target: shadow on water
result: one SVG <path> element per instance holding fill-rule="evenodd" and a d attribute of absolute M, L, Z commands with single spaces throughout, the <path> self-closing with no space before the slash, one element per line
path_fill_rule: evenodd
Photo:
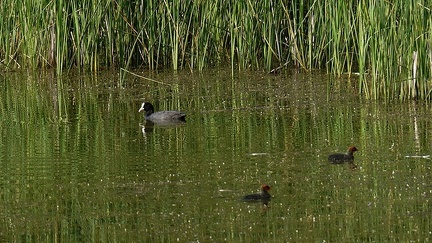
<path fill-rule="evenodd" d="M 231 78 L 230 70 L 216 69 L 203 74 L 177 73 L 147 73 L 143 74 L 162 83 L 156 83 L 131 76 L 120 83 L 116 73 L 101 73 L 97 76 L 57 77 L 51 74 L 13 73 L 1 77 L 0 116 L 0 239 L 8 242 L 29 240 L 40 241 L 135 241 L 139 235 L 142 241 L 281 241 L 422 241 L 430 238 L 430 218 L 432 191 L 431 166 L 429 162 L 431 138 L 430 104 L 424 103 L 390 103 L 366 101 L 357 98 L 357 81 L 343 77 L 339 79 L 320 73 L 308 74 L 290 72 L 276 76 L 255 72 L 239 73 Z M 187 113 L 187 123 L 164 126 L 144 123 L 144 118 L 137 110 L 143 101 L 149 101 L 160 110 L 181 110 Z M 264 181 L 272 185 L 272 200 L 270 205 L 243 203 L 238 200 L 247 190 Z M 355 156 L 356 168 L 351 170 L 348 164 L 334 167 L 328 163 L 327 156 L 335 151 L 343 151 L 353 143 L 362 151 Z"/>

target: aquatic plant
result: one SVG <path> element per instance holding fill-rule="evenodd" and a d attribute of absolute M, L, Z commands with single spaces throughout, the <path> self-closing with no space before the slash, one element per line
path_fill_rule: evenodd
<path fill-rule="evenodd" d="M 250 68 L 276 72 L 286 67 L 295 67 L 307 70 L 322 68 L 335 75 L 350 74 L 359 74 L 359 92 L 367 98 L 380 99 L 431 99 L 432 52 L 430 48 L 432 27 L 431 6 L 427 1 L 343 1 L 339 0 L 319 1 L 220 1 L 186 1 L 182 0 L 160 1 L 93 0 L 89 1 L 28 1 L 9 0 L 0 5 L 0 63 L 2 69 L 29 68 L 56 68 L 58 74 L 71 69 L 96 71 L 103 67 L 143 67 L 147 69 L 163 68 L 200 70 L 215 65 L 231 64 L 232 70 Z"/>

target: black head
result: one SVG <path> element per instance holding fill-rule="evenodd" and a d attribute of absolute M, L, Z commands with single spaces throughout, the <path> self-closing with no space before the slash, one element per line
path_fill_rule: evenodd
<path fill-rule="evenodd" d="M 150 115 L 154 112 L 154 108 L 152 104 L 148 102 L 144 102 L 143 104 L 142 102 L 141 108 L 140 106 L 139 112 L 144 111 L 145 111 L 146 115 L 146 116 Z"/>

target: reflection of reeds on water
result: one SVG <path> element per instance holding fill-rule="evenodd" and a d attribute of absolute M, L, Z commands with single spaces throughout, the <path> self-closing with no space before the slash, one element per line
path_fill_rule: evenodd
<path fill-rule="evenodd" d="M 219 70 L 211 75 L 159 75 L 164 84 L 125 79 L 124 87 L 119 87 L 114 75 L 107 77 L 82 77 L 76 80 L 62 79 L 62 85 L 53 77 L 8 76 L 0 90 L 0 126 L 2 134 L 0 159 L 2 180 L 0 231 L 7 242 L 23 239 L 43 239 L 47 241 L 77 241 L 92 241 L 95 237 L 132 242 L 140 235 L 146 241 L 241 241 L 312 241 L 323 239 L 330 241 L 388 241 L 389 237 L 406 241 L 430 239 L 429 222 L 426 217 L 412 217 L 430 212 L 430 164 L 424 159 L 399 159 L 406 153 L 420 155 L 429 152 L 430 108 L 426 105 L 386 104 L 360 101 L 352 92 L 339 93 L 332 89 L 325 93 L 327 75 L 251 78 L 243 76 L 233 79 L 225 72 Z M 181 109 L 188 113 L 188 125 L 157 129 L 143 138 L 139 125 L 144 119 L 137 111 L 142 99 L 155 101 L 161 109 Z M 259 179 L 278 186 L 270 205 L 239 203 L 239 194 L 227 197 L 214 197 L 217 187 L 232 188 L 234 184 L 245 188 Z M 357 143 L 362 152 L 360 159 L 355 161 L 362 167 L 353 173 L 348 173 L 345 167 L 329 167 L 326 156 L 329 149 Z M 340 80 L 341 91 L 351 86 Z M 164 85 L 170 82 L 178 85 Z"/>

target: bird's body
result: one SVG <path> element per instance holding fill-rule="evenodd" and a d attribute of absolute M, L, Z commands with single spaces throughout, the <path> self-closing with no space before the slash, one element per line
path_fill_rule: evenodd
<path fill-rule="evenodd" d="M 268 201 L 271 199 L 271 195 L 267 192 L 272 188 L 264 183 L 262 186 L 261 184 L 261 192 L 257 194 L 253 194 L 247 195 L 242 198 L 243 201 Z"/>
<path fill-rule="evenodd" d="M 335 164 L 342 164 L 347 162 L 349 163 L 353 163 L 354 159 L 354 155 L 353 155 L 355 151 L 359 151 L 358 150 L 356 147 L 352 146 L 348 148 L 348 152 L 345 154 L 335 154 L 329 155 L 328 160 L 330 163 Z"/>
<path fill-rule="evenodd" d="M 182 112 L 178 111 L 171 110 L 169 111 L 162 111 L 154 112 L 154 108 L 152 104 L 147 102 L 143 102 L 139 111 L 139 112 L 144 111 L 145 113 L 144 118 L 147 120 L 157 124 L 170 123 L 182 123 L 186 122 L 186 114 Z"/>

